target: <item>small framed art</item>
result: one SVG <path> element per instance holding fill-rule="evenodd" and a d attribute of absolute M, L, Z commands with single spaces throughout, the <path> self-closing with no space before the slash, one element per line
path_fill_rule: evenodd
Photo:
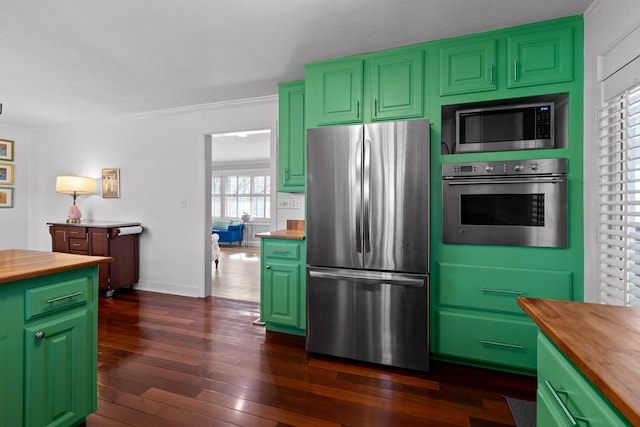
<path fill-rule="evenodd" d="M 14 141 L 2 139 L 0 139 L 0 160 L 10 161 L 14 161 Z"/>
<path fill-rule="evenodd" d="M 10 187 L 0 187 L 0 208 L 12 208 L 13 206 L 13 195 L 14 189 Z"/>
<path fill-rule="evenodd" d="M 119 170 L 120 169 L 113 168 L 109 169 L 102 169 L 102 198 L 120 198 L 120 193 Z"/>
<path fill-rule="evenodd" d="M 14 181 L 14 165 L 7 163 L 0 163 L 0 185 L 12 185 Z"/>

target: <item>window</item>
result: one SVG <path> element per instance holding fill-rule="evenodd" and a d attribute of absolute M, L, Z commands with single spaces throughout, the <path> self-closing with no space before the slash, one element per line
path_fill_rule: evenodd
<path fill-rule="evenodd" d="M 598 224 L 600 301 L 608 304 L 632 306 L 640 306 L 640 86 L 636 86 L 605 102 L 601 108 L 600 121 L 601 137 L 600 141 L 599 172 L 600 181 L 599 196 L 600 211 Z"/>
<path fill-rule="evenodd" d="M 251 215 L 252 219 L 270 219 L 270 192 L 271 192 L 269 171 L 264 172 L 244 173 L 226 173 L 212 177 L 212 216 L 239 219 L 245 214 Z"/>

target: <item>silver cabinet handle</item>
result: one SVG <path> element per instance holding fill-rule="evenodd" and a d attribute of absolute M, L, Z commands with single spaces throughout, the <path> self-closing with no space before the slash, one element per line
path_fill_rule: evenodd
<path fill-rule="evenodd" d="M 34 334 L 35 339 L 40 340 L 44 339 L 46 336 L 45 332 L 39 331 Z"/>
<path fill-rule="evenodd" d="M 511 295 L 524 295 L 524 292 L 520 291 L 505 290 L 486 288 L 481 288 L 480 290 L 481 292 L 490 293 L 506 294 Z"/>
<path fill-rule="evenodd" d="M 485 340 L 480 340 L 480 343 L 494 346 L 511 348 L 521 350 L 525 348 L 524 346 L 520 345 L 505 343 L 498 342 Z"/>
<path fill-rule="evenodd" d="M 517 60 L 514 60 L 514 81 L 517 81 Z"/>
<path fill-rule="evenodd" d="M 82 292 L 78 292 L 70 294 L 63 296 L 54 298 L 47 300 L 47 303 L 51 304 L 52 303 L 63 300 L 68 299 L 70 299 L 77 296 L 82 295 Z"/>
<path fill-rule="evenodd" d="M 493 84 L 494 80 L 493 74 L 494 72 L 494 64 L 491 64 L 490 67 L 490 83 Z"/>
<path fill-rule="evenodd" d="M 360 119 L 360 102 L 361 101 L 357 100 L 357 104 L 356 109 L 357 107 L 357 113 L 356 118 Z"/>
<path fill-rule="evenodd" d="M 374 101 L 374 117 L 377 117 L 377 110 L 378 106 L 377 97 Z"/>
<path fill-rule="evenodd" d="M 287 250 L 286 250 L 272 250 L 272 253 L 275 254 L 287 254 L 291 252 Z"/>
<path fill-rule="evenodd" d="M 556 391 L 548 380 L 545 380 L 545 384 L 554 399 L 565 415 L 572 426 L 576 426 L 577 424 L 576 420 L 562 401 L 558 395 Z"/>

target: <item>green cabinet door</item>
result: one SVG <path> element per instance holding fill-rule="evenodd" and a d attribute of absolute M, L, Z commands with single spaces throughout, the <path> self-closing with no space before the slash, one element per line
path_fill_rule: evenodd
<path fill-rule="evenodd" d="M 318 63 L 307 66 L 307 94 L 312 102 L 308 102 L 309 110 L 309 127 L 325 125 L 352 123 L 361 123 L 363 119 L 362 109 L 363 89 L 363 60 L 343 60 Z"/>
<path fill-rule="evenodd" d="M 264 300 L 262 303 L 264 307 L 265 322 L 271 322 L 286 326 L 299 327 L 299 311 L 300 265 L 289 263 L 279 263 L 269 262 L 264 267 L 264 283 L 265 287 Z"/>
<path fill-rule="evenodd" d="M 384 120 L 402 118 L 419 117 L 423 116 L 424 58 L 424 53 L 422 49 L 413 49 L 412 51 L 388 54 L 373 58 L 367 61 L 367 65 L 370 71 L 370 88 L 372 120 Z"/>
<path fill-rule="evenodd" d="M 552 83 L 565 82 L 573 80 L 573 60 L 574 56 L 573 45 L 573 27 L 565 26 L 557 28 L 553 27 L 545 30 L 538 29 L 507 36 L 507 54 L 508 74 L 507 87 L 512 88 Z"/>
<path fill-rule="evenodd" d="M 300 81 L 279 84 L 279 121 L 278 144 L 278 191 L 287 192 L 304 192 L 306 179 L 306 133 L 304 117 L 305 113 L 305 81 Z"/>
<path fill-rule="evenodd" d="M 440 50 L 440 96 L 448 95 L 495 90 L 497 89 L 497 70 L 496 65 L 497 39 L 489 39 L 482 41 L 469 41 L 444 45 Z"/>
<path fill-rule="evenodd" d="M 96 362 L 91 356 L 91 312 L 83 309 L 57 316 L 49 316 L 47 320 L 26 328 L 25 335 L 25 425 L 34 426 L 65 426 L 80 422 L 92 409 L 92 371 L 96 369 Z"/>

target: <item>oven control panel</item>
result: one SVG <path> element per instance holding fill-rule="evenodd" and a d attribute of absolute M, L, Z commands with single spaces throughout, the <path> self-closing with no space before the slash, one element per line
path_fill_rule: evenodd
<path fill-rule="evenodd" d="M 474 176 L 493 176 L 536 175 L 562 175 L 566 174 L 567 166 L 567 158 L 557 158 L 555 159 L 536 159 L 480 162 L 454 163 L 446 163 L 442 164 L 442 174 L 443 178 L 454 178 Z"/>

